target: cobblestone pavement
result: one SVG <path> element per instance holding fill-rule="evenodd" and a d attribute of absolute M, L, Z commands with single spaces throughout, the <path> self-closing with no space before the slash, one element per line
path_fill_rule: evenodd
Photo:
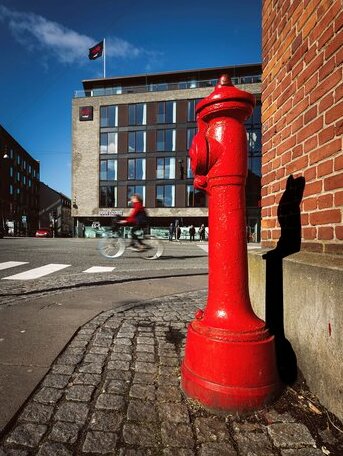
<path fill-rule="evenodd" d="M 151 455 L 180 456 L 317 456 L 328 455 L 341 456 L 343 452 L 342 434 L 337 429 L 341 424 L 322 407 L 301 382 L 285 391 L 282 397 L 271 407 L 244 417 L 230 415 L 216 416 L 184 397 L 179 387 L 180 375 L 179 367 L 182 359 L 187 322 L 193 319 L 195 310 L 205 302 L 206 292 L 189 292 L 164 298 L 160 298 L 124 309 L 103 312 L 81 328 L 60 356 L 56 359 L 49 372 L 3 435 L 0 442 L 0 456 L 8 455 L 25 456 L 31 455 L 58 456 L 103 454 L 125 456 Z"/>

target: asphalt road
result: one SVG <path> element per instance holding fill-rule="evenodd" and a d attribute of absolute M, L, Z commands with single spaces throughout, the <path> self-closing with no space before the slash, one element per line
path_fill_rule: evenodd
<path fill-rule="evenodd" d="M 172 242 L 164 241 L 165 249 L 163 256 L 157 260 L 144 260 L 135 252 L 126 251 L 122 257 L 113 260 L 109 260 L 101 256 L 97 249 L 98 239 L 64 239 L 6 238 L 0 240 L 0 304 L 13 304 L 28 296 L 41 293 L 45 294 L 78 287 L 112 283 L 137 277 L 143 279 L 151 277 L 172 277 L 178 275 L 194 275 L 207 273 L 207 243 L 192 242 Z M 40 276 L 41 268 L 47 268 L 46 275 Z M 103 270 L 104 266 L 109 270 Z"/>
<path fill-rule="evenodd" d="M 203 289 L 207 287 L 207 244 L 200 246 L 195 243 L 165 242 L 164 256 L 157 260 L 144 260 L 135 252 L 128 252 L 121 258 L 114 260 L 108 260 L 102 257 L 96 249 L 97 239 L 62 239 L 6 238 L 0 240 L 0 433 L 46 374 L 54 360 L 68 342 L 78 328 L 102 311 L 127 304 L 132 305 L 154 297 L 166 296 L 185 291 Z M 30 277 L 35 270 L 52 264 L 60 265 L 60 269 L 41 277 L 29 278 L 17 274 L 30 273 Z M 85 271 L 93 267 L 109 267 L 113 270 L 89 273 Z"/>

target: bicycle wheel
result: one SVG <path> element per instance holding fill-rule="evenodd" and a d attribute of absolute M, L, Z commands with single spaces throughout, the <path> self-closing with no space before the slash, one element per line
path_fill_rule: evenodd
<path fill-rule="evenodd" d="M 102 239 L 100 239 L 98 245 L 98 249 L 103 256 L 107 258 L 111 258 L 111 259 L 119 257 L 124 253 L 125 249 L 125 243 L 123 239 L 119 237 L 106 237 Z"/>
<path fill-rule="evenodd" d="M 150 260 L 157 259 L 163 254 L 164 248 L 163 244 L 162 243 L 159 239 L 155 238 L 152 236 L 146 236 L 143 241 L 146 248 L 139 254 L 142 258 Z"/>

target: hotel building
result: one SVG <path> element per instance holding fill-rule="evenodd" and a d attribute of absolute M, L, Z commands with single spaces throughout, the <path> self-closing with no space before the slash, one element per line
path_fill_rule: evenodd
<path fill-rule="evenodd" d="M 234 85 L 255 95 L 257 103 L 253 114 L 246 124 L 247 131 L 249 172 L 247 182 L 247 221 L 251 232 L 256 232 L 255 239 L 259 238 L 260 204 L 261 145 L 261 64 L 225 67 L 116 77 L 83 81 L 83 90 L 75 92 L 72 103 L 73 168 L 72 173 L 72 214 L 78 234 L 82 233 L 84 227 L 91 226 L 93 222 L 100 222 L 102 226 L 110 225 L 110 218 L 115 214 L 125 215 L 129 212 L 128 201 L 133 192 L 141 194 L 151 218 L 151 227 L 166 227 L 177 218 L 183 226 L 207 224 L 208 209 L 206 195 L 194 188 L 188 152 L 196 131 L 195 108 L 197 102 L 211 93 L 220 75 L 228 72 Z"/>

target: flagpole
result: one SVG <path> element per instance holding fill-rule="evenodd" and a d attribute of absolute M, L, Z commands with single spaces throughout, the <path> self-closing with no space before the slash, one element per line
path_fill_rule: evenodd
<path fill-rule="evenodd" d="M 106 50 L 105 37 L 103 40 L 103 72 L 104 76 L 102 77 L 106 78 Z"/>

